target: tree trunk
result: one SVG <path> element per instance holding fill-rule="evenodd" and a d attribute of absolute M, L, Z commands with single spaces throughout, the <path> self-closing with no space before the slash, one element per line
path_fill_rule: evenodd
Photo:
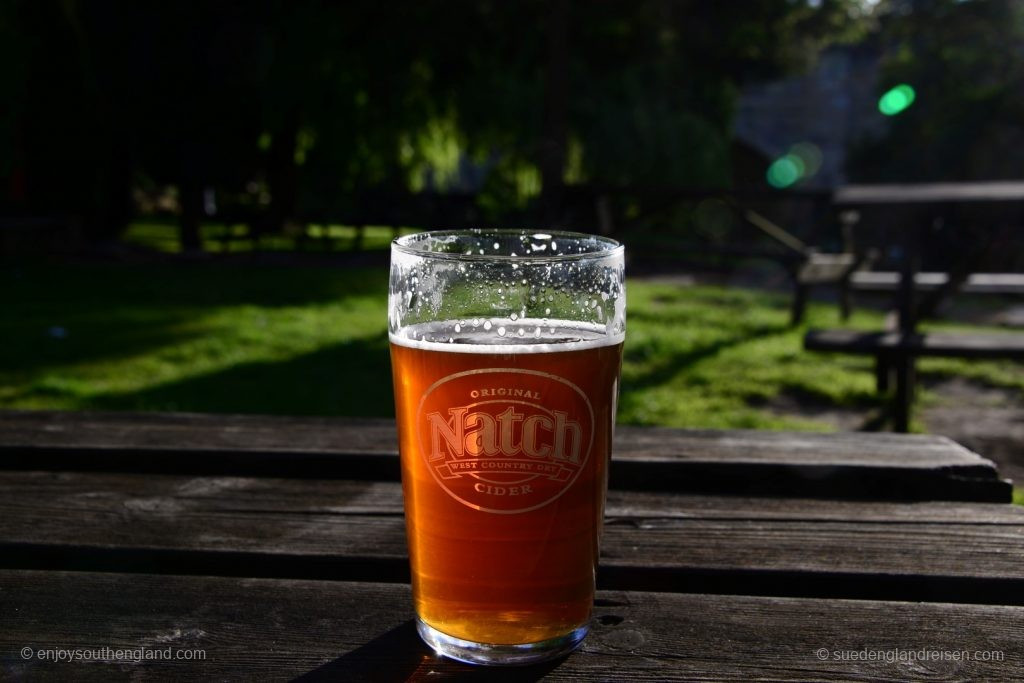
<path fill-rule="evenodd" d="M 290 218 L 294 217 L 297 203 L 298 185 L 297 168 L 295 157 L 300 118 L 297 110 L 292 110 L 288 115 L 281 130 L 274 132 L 268 157 L 267 177 L 271 198 L 267 229 L 271 232 L 279 234 L 283 232 L 285 223 Z"/>
<path fill-rule="evenodd" d="M 540 207 L 542 219 L 546 224 L 556 224 L 562 219 L 564 178 L 568 139 L 568 79 L 569 57 L 568 34 L 569 0 L 553 0 L 550 5 L 547 32 L 547 63 L 545 75 L 545 95 L 544 128 L 539 147 L 539 163 L 542 185 Z"/>
<path fill-rule="evenodd" d="M 180 244 L 183 252 L 196 252 L 202 250 L 200 228 L 204 213 L 203 189 L 204 185 L 200 173 L 202 165 L 196 143 L 190 143 L 182 151 L 182 173 L 179 185 L 181 209 L 180 226 Z"/>

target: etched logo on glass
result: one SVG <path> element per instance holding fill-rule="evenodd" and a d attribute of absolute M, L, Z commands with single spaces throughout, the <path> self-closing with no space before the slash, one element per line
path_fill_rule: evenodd
<path fill-rule="evenodd" d="M 449 495 L 469 507 L 484 512 L 511 514 L 538 509 L 558 498 L 576 481 L 589 459 L 593 439 L 594 419 L 591 403 L 579 387 L 563 378 L 549 373 L 521 369 L 495 368 L 455 373 L 435 382 L 422 397 L 417 414 L 420 450 L 434 479 Z"/>

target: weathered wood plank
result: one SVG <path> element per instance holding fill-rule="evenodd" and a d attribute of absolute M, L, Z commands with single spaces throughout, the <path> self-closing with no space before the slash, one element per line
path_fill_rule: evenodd
<path fill-rule="evenodd" d="M 600 576 L 603 586 L 683 591 L 888 598 L 1024 604 L 1024 508 L 1009 505 L 950 503 L 859 503 L 793 499 L 717 497 L 614 491 L 609 494 Z M 0 474 L 0 566 L 117 570 L 369 580 L 406 581 L 408 574 L 400 484 L 389 482 L 88 473 L 8 472 Z"/>
<path fill-rule="evenodd" d="M 182 413 L 106 413 L 50 411 L 0 411 L 0 449 L 63 449 L 79 451 L 138 451 L 280 453 L 291 455 L 307 453 L 340 454 L 397 455 L 397 439 L 393 419 L 330 418 Z M 831 464 L 901 466 L 895 460 L 922 466 L 982 466 L 989 462 L 946 438 L 926 435 L 896 435 L 881 433 L 844 433 L 832 434 L 776 432 L 753 430 L 685 430 L 665 428 L 619 426 L 614 457 L 626 459 L 663 458 L 722 460 L 732 461 L 739 458 L 749 462 L 791 462 L 798 465 Z"/>
<path fill-rule="evenodd" d="M 791 680 L 1020 679 L 1024 674 L 1024 607 L 794 599 L 608 591 L 599 593 L 591 632 L 581 650 L 558 662 L 531 668 L 501 671 L 476 669 L 434 656 L 415 636 L 408 587 L 396 584 L 18 571 L 0 571 L 0 612 L 6 617 L 0 635 L 0 659 L 5 677 L 34 680 L 79 680 L 144 679 L 394 681 L 438 676 L 520 680 L 748 680 L 753 676 Z M 36 653 L 54 649 L 102 649 L 170 650 L 171 660 L 53 662 Z M 198 660 L 172 659 L 176 656 L 204 657 Z M 30 658 L 22 658 L 22 648 L 31 648 Z"/>
<path fill-rule="evenodd" d="M 617 431 L 611 476 L 612 487 L 720 493 L 883 499 L 935 499 L 1009 502 L 1011 486 L 999 479 L 993 464 L 944 437 L 873 434 L 810 434 L 743 430 L 723 431 L 622 427 Z M 397 480 L 399 472 L 394 421 L 382 420 L 150 413 L 81 413 L 0 411 L 0 469 L 101 470 Z"/>
<path fill-rule="evenodd" d="M 984 294 L 1017 294 L 1024 293 L 1024 274 L 1016 273 L 971 273 L 963 283 L 957 288 L 958 292 Z M 900 285 L 901 274 L 897 272 L 871 271 L 857 271 L 851 275 L 850 284 L 854 289 L 869 291 L 896 291 Z M 915 289 L 922 291 L 934 291 L 949 284 L 949 274 L 942 272 L 917 272 L 914 278 Z"/>
<path fill-rule="evenodd" d="M 848 185 L 839 188 L 835 191 L 833 201 L 838 205 L 897 205 L 996 202 L 1024 202 L 1024 182 L 1014 181 L 991 181 L 968 183 L 958 182 L 940 183 L 884 184 Z"/>
<path fill-rule="evenodd" d="M 1013 495 L 1010 484 L 999 479 L 994 464 L 942 436 L 850 433 L 823 434 L 740 430 L 681 430 L 652 427 L 621 428 L 617 434 L 611 472 L 612 487 L 708 493 L 886 500 L 966 500 L 1008 503 Z"/>

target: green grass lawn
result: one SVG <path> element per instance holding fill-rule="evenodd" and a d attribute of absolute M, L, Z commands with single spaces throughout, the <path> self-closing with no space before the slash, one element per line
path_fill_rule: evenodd
<path fill-rule="evenodd" d="M 388 416 L 393 414 L 385 324 L 386 271 L 337 268 L 295 268 L 176 263 L 138 266 L 89 265 L 43 266 L 0 270 L 0 340 L 0 408 L 167 410 L 322 415 Z M 682 286 L 635 281 L 629 283 L 629 315 L 620 411 L 620 422 L 691 427 L 829 430 L 829 423 L 781 414 L 772 407 L 778 397 L 826 407 L 878 407 L 870 358 L 805 353 L 800 346 L 803 329 L 788 328 L 787 296 L 736 289 Z M 940 359 L 921 362 L 922 373 L 962 374 L 993 385 L 1024 389 L 1024 369 L 1019 364 L 969 362 Z M 835 306 L 811 305 L 808 325 L 836 325 Z M 880 314 L 860 311 L 850 324 L 868 329 L 882 325 Z"/>

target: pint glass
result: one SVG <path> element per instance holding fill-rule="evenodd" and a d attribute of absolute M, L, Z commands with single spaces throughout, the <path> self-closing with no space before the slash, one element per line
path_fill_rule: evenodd
<path fill-rule="evenodd" d="M 389 331 L 413 594 L 419 634 L 438 653 L 470 663 L 526 664 L 556 657 L 575 648 L 587 633 L 593 598 L 625 325 L 624 248 L 613 240 L 577 233 L 500 230 L 421 233 L 396 239 L 392 244 L 389 295 Z"/>

